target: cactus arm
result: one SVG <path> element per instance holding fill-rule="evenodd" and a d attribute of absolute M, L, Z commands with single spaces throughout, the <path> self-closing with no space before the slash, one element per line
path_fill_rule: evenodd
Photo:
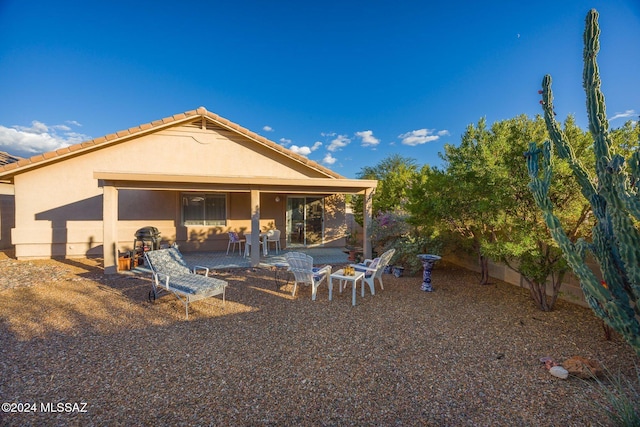
<path fill-rule="evenodd" d="M 609 125 L 606 115 L 605 99 L 601 89 L 601 82 L 598 65 L 596 60 L 599 49 L 599 36 L 598 13 L 594 8 L 586 16 L 583 57 L 584 61 L 583 84 L 586 95 L 590 130 L 594 138 L 594 150 L 596 157 L 596 172 L 598 176 L 599 192 L 611 208 L 603 207 L 605 221 L 610 220 L 605 225 L 612 228 L 609 233 L 601 236 L 604 245 L 611 245 L 612 249 L 607 251 L 607 247 L 602 247 L 603 251 L 613 253 L 613 259 L 604 262 L 614 261 L 616 265 L 605 266 L 603 273 L 609 276 L 606 280 L 619 281 L 620 292 L 628 292 L 635 303 L 640 297 L 640 234 L 629 217 L 629 212 L 637 218 L 639 217 L 633 212 L 638 210 L 639 201 L 628 192 L 628 178 L 623 173 L 624 158 L 617 156 L 612 157 L 610 151 L 612 143 L 609 131 Z"/>
<path fill-rule="evenodd" d="M 543 77 L 542 88 L 542 93 L 543 97 L 542 102 L 545 122 L 551 138 L 554 143 L 557 152 L 559 156 L 567 161 L 579 184 L 583 195 L 589 201 L 593 195 L 596 194 L 597 190 L 588 172 L 576 157 L 573 150 L 559 124 L 555 119 L 555 114 L 553 110 L 553 93 L 551 88 L 552 80 L 550 74 Z"/>
<path fill-rule="evenodd" d="M 573 150 L 561 129 L 559 123 L 555 120 L 553 110 L 553 93 L 551 87 L 552 80 L 550 76 L 546 75 L 543 80 L 542 101 L 545 120 L 551 138 L 559 156 L 567 161 L 581 189 L 583 196 L 590 201 L 593 213 L 597 220 L 594 232 L 601 236 L 611 236 L 613 228 L 606 208 L 607 202 L 600 192 L 601 184 L 597 189 L 585 168 L 576 157 Z M 606 237 L 602 237 L 603 241 L 598 244 L 594 241 L 593 252 L 599 263 L 609 266 L 604 269 L 603 274 L 606 282 L 614 287 L 622 286 L 622 282 L 615 272 L 625 270 L 621 267 L 622 261 L 617 248 L 611 241 L 606 241 Z M 606 182 L 612 182 L 611 175 L 603 172 Z M 605 141 L 602 139 L 594 144 L 596 146 Z M 545 170 L 551 164 L 545 161 Z M 543 151 L 551 151 L 546 147 Z"/>
<path fill-rule="evenodd" d="M 587 15 L 584 36 L 584 44 L 583 57 L 584 61 L 583 78 L 583 86 L 585 90 L 587 110 L 589 121 L 589 128 L 595 140 L 594 149 L 596 157 L 596 171 L 600 180 L 606 172 L 606 167 L 611 158 L 610 152 L 611 142 L 609 131 L 609 125 L 606 115 L 606 110 L 604 96 L 600 88 L 601 83 L 597 61 L 597 55 L 599 51 L 599 39 L 600 31 L 598 23 L 598 13 L 595 9 L 591 9 Z"/>

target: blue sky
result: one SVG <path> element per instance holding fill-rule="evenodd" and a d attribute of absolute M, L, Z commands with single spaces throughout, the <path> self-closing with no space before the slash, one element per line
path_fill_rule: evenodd
<path fill-rule="evenodd" d="M 300 153 L 349 178 L 395 153 L 415 159 L 418 164 L 440 165 L 438 154 L 445 143 L 458 144 L 466 127 L 485 116 L 489 123 L 525 114 L 532 117 L 541 112 L 538 91 L 544 74 L 552 74 L 558 119 L 574 113 L 579 125 L 586 129 L 585 101 L 582 86 L 582 37 L 586 12 L 592 7 L 600 11 L 601 39 L 600 68 L 611 127 L 617 127 L 640 115 L 640 0 L 462 1 L 204 1 L 48 1 L 0 0 L 0 150 L 24 157 L 115 132 L 203 106 L 213 112 Z"/>

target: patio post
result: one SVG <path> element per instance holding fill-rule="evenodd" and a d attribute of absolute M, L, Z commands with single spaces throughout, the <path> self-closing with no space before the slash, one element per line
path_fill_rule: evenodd
<path fill-rule="evenodd" d="M 103 187 L 103 265 L 105 274 L 113 274 L 117 273 L 117 249 L 116 247 L 118 240 L 117 226 L 118 222 L 118 189 L 114 186 L 105 184 Z"/>
<path fill-rule="evenodd" d="M 368 234 L 369 225 L 372 220 L 372 201 L 375 190 L 374 188 L 365 189 L 363 205 L 363 253 L 364 257 L 368 259 L 372 259 L 372 249 L 369 235 Z"/>
<path fill-rule="evenodd" d="M 251 241 L 250 245 L 251 247 L 250 258 L 252 267 L 258 266 L 260 259 L 260 190 L 250 190 L 251 200 Z"/>

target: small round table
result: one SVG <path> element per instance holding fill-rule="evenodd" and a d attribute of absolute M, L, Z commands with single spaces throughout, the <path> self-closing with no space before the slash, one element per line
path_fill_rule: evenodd
<path fill-rule="evenodd" d="M 423 281 L 421 286 L 421 290 L 427 292 L 432 292 L 431 277 L 431 272 L 435 262 L 441 259 L 441 257 L 437 255 L 425 254 L 421 254 L 417 257 L 421 260 L 423 267 Z"/>

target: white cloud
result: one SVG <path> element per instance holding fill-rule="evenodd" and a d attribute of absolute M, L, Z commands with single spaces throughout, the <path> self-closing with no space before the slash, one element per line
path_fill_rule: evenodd
<path fill-rule="evenodd" d="M 337 159 L 333 157 L 331 153 L 327 153 L 324 158 L 323 157 L 322 163 L 329 165 L 333 165 L 337 160 Z"/>
<path fill-rule="evenodd" d="M 419 145 L 438 140 L 442 136 L 449 135 L 449 132 L 446 130 L 441 130 L 434 134 L 435 130 L 431 129 L 420 129 L 399 135 L 399 138 L 401 138 L 401 143 L 405 145 L 414 146 Z"/>
<path fill-rule="evenodd" d="M 284 138 L 282 138 L 278 141 L 284 146 L 286 146 L 292 143 L 292 140 Z"/>
<path fill-rule="evenodd" d="M 361 138 L 362 142 L 361 146 L 366 147 L 373 147 L 377 146 L 380 142 L 381 141 L 377 138 L 373 136 L 373 132 L 370 130 L 366 130 L 368 131 L 362 131 L 354 133 L 357 137 Z"/>
<path fill-rule="evenodd" d="M 271 126 L 265 125 L 263 128 L 264 131 L 269 132 L 273 132 L 274 130 Z"/>
<path fill-rule="evenodd" d="M 623 113 L 617 113 L 612 117 L 609 119 L 610 121 L 615 120 L 619 118 L 626 118 L 634 116 L 637 116 L 637 112 L 636 114 L 635 110 L 627 110 Z"/>
<path fill-rule="evenodd" d="M 351 141 L 346 135 L 337 135 L 337 137 L 331 141 L 331 142 L 327 149 L 332 152 L 335 152 L 348 145 Z"/>
<path fill-rule="evenodd" d="M 288 148 L 295 153 L 305 156 L 308 156 L 311 152 L 315 151 L 322 146 L 322 142 L 319 142 L 319 141 L 314 143 L 312 147 L 306 146 L 302 146 L 292 145 L 292 146 Z"/>
<path fill-rule="evenodd" d="M 304 146 L 300 147 L 296 145 L 292 145 L 292 146 L 288 148 L 295 153 L 298 154 L 305 156 L 309 155 L 311 153 L 311 149 L 307 146 Z"/>
<path fill-rule="evenodd" d="M 91 139 L 91 137 L 82 133 L 74 132 L 68 125 L 57 125 L 49 126 L 44 123 L 34 120 L 30 127 L 20 126 L 7 127 L 0 125 L 0 150 L 22 157 L 28 157 L 45 152 L 52 151 Z M 76 126 L 81 126 L 76 121 L 69 121 L 66 123 Z"/>

